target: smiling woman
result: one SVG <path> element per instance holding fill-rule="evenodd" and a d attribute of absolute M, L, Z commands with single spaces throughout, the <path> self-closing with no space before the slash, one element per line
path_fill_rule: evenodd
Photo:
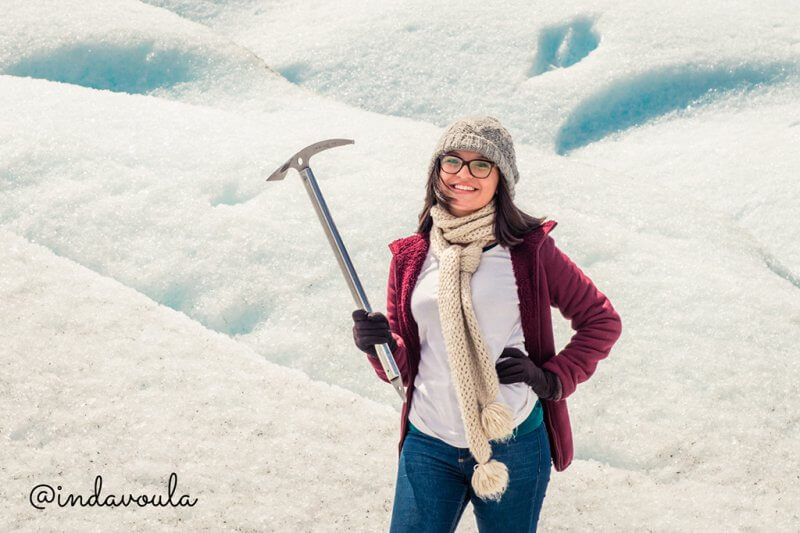
<path fill-rule="evenodd" d="M 553 465 L 561 472 L 572 460 L 572 437 L 565 399 L 594 372 L 598 360 L 606 357 L 621 331 L 621 321 L 608 300 L 557 246 L 548 234 L 557 224 L 525 214 L 512 202 L 519 177 L 511 135 L 495 117 L 481 116 L 461 118 L 446 129 L 432 154 L 428 170 L 425 201 L 416 234 L 392 242 L 386 317 L 380 312 L 353 311 L 355 345 L 366 354 L 379 377 L 388 383 L 374 345 L 388 342 L 407 389 L 401 420 L 400 454 L 390 532 L 397 533 L 423 530 L 452 533 L 468 502 L 472 503 L 480 532 L 535 531 Z M 578 331 L 564 350 L 555 352 L 549 306 L 557 306 Z"/>

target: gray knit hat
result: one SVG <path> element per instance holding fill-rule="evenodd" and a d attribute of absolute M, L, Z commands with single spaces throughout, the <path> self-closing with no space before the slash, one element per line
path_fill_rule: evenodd
<path fill-rule="evenodd" d="M 479 152 L 497 165 L 506 181 L 511 199 L 515 194 L 515 185 L 519 180 L 519 175 L 516 164 L 515 152 L 511 135 L 508 131 L 496 118 L 489 116 L 466 116 L 449 125 L 442 135 L 435 149 L 429 164 L 427 176 L 431 176 L 439 156 L 453 150 L 459 150 Z"/>

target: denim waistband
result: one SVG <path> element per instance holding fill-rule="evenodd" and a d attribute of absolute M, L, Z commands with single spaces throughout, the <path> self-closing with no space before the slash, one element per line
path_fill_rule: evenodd
<path fill-rule="evenodd" d="M 526 419 L 514 428 L 513 435 L 516 436 L 521 436 L 531 432 L 537 428 L 543 421 L 543 412 L 541 402 L 538 398 L 534 407 L 534 408 Z M 409 432 L 423 433 L 408 420 Z"/>

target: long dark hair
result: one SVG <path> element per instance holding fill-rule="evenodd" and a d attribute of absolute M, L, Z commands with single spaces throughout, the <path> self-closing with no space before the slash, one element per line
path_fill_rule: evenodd
<path fill-rule="evenodd" d="M 523 236 L 542 225 L 547 217 L 536 218 L 524 212 L 515 205 L 510 195 L 506 181 L 498 167 L 499 177 L 495 200 L 495 237 L 498 243 L 509 248 L 523 241 Z M 439 166 L 438 159 L 427 181 L 425 202 L 423 208 L 420 213 L 417 233 L 429 232 L 432 226 L 431 207 L 437 203 L 450 210 L 450 198 L 440 189 Z"/>

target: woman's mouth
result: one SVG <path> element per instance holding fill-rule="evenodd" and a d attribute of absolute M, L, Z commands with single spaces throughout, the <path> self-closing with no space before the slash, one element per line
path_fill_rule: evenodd
<path fill-rule="evenodd" d="M 456 184 L 452 184 L 448 187 L 454 191 L 458 194 L 470 194 L 478 191 L 478 190 L 471 187 L 459 184 L 458 183 L 459 187 L 456 187 Z"/>

